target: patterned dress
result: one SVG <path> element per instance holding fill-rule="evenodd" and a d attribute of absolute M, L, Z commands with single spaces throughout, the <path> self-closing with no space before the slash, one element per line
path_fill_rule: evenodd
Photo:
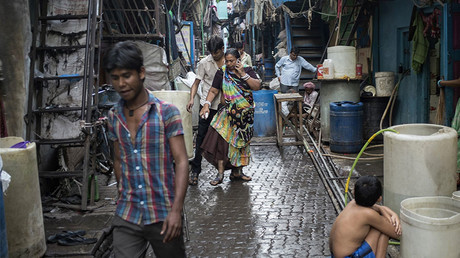
<path fill-rule="evenodd" d="M 227 70 L 225 65 L 221 70 L 217 72 L 213 83 L 213 87 L 221 90 L 224 100 L 213 119 L 201 147 L 203 151 L 203 156 L 212 164 L 217 168 L 217 160 L 223 160 L 225 169 L 248 166 L 250 158 L 250 150 L 249 146 L 253 133 L 254 111 L 254 103 L 252 91 L 246 81 L 242 80 L 236 75 Z M 253 78 L 257 79 L 255 72 L 249 67 L 245 67 L 246 73 Z"/>

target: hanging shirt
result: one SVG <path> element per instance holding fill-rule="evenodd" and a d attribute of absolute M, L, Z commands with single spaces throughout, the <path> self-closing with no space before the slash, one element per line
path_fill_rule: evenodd
<path fill-rule="evenodd" d="M 281 77 L 280 83 L 284 85 L 294 87 L 299 85 L 299 79 L 301 74 L 302 68 L 306 69 L 312 72 L 316 72 L 316 68 L 304 59 L 303 57 L 299 56 L 294 60 L 291 60 L 289 55 L 283 57 L 277 62 L 275 66 L 275 70 L 277 77 Z"/>

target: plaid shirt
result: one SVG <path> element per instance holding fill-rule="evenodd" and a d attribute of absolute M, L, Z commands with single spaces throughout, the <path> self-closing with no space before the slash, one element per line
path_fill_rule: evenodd
<path fill-rule="evenodd" d="M 137 224 L 149 224 L 164 221 L 174 201 L 175 175 L 172 155 L 168 139 L 175 136 L 183 134 L 183 130 L 179 110 L 174 106 L 158 99 L 149 92 L 149 108 L 142 116 L 134 143 L 132 143 L 123 111 L 124 101 L 123 99 L 112 108 L 108 115 L 108 126 L 109 138 L 114 141 L 118 141 L 120 148 L 121 161 L 120 196 L 117 204 L 116 215 L 127 221 Z"/>

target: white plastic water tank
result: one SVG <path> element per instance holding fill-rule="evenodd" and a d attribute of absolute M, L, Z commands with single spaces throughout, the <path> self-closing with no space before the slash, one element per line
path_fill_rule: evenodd
<path fill-rule="evenodd" d="M 388 132 L 384 132 L 384 195 L 383 193 L 384 204 L 394 211 L 398 211 L 402 200 L 412 197 L 433 196 L 446 196 L 450 197 L 456 189 L 457 147 L 457 133 L 454 129 L 445 126 L 430 124 L 405 124 L 390 127 L 399 133 Z"/>
<path fill-rule="evenodd" d="M 174 105 L 179 109 L 182 121 L 182 125 L 184 130 L 184 137 L 187 153 L 189 159 L 193 157 L 193 142 L 192 121 L 191 114 L 186 110 L 186 106 L 190 99 L 190 91 L 169 91 L 163 90 L 161 91 L 152 91 L 153 95 L 159 99 L 165 101 Z"/>
<path fill-rule="evenodd" d="M 4 197 L 6 223 L 8 243 L 9 257 L 42 257 L 46 250 L 46 244 L 43 219 L 42 203 L 41 202 L 39 180 L 36 149 L 35 143 L 31 143 L 25 148 L 9 148 L 12 146 L 25 140 L 19 137 L 6 137 L 0 139 L 0 152 L 3 162 L 3 169 L 11 175 L 11 181 Z"/>
<path fill-rule="evenodd" d="M 351 46 L 334 46 L 327 48 L 327 58 L 332 60 L 334 67 L 334 78 L 344 78 L 348 77 L 353 79 L 356 78 L 356 48 Z"/>
<path fill-rule="evenodd" d="M 406 257 L 429 258 L 433 257 L 454 258 L 460 257 L 460 201 L 448 197 L 434 196 L 432 197 L 424 197 L 408 198 L 401 202 L 400 216 L 402 229 L 401 244 L 401 257 Z"/>

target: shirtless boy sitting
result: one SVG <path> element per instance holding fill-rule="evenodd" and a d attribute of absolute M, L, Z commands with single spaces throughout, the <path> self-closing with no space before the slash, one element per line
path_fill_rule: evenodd
<path fill-rule="evenodd" d="M 399 239 L 401 232 L 401 228 L 400 221 L 397 214 L 387 207 L 375 204 L 377 202 L 381 201 L 382 196 L 382 185 L 376 177 L 364 176 L 359 178 L 355 184 L 354 190 L 355 200 L 352 200 L 338 216 L 333 224 L 330 235 L 329 244 L 332 257 L 370 257 L 385 257 L 388 244 L 389 238 Z"/>

